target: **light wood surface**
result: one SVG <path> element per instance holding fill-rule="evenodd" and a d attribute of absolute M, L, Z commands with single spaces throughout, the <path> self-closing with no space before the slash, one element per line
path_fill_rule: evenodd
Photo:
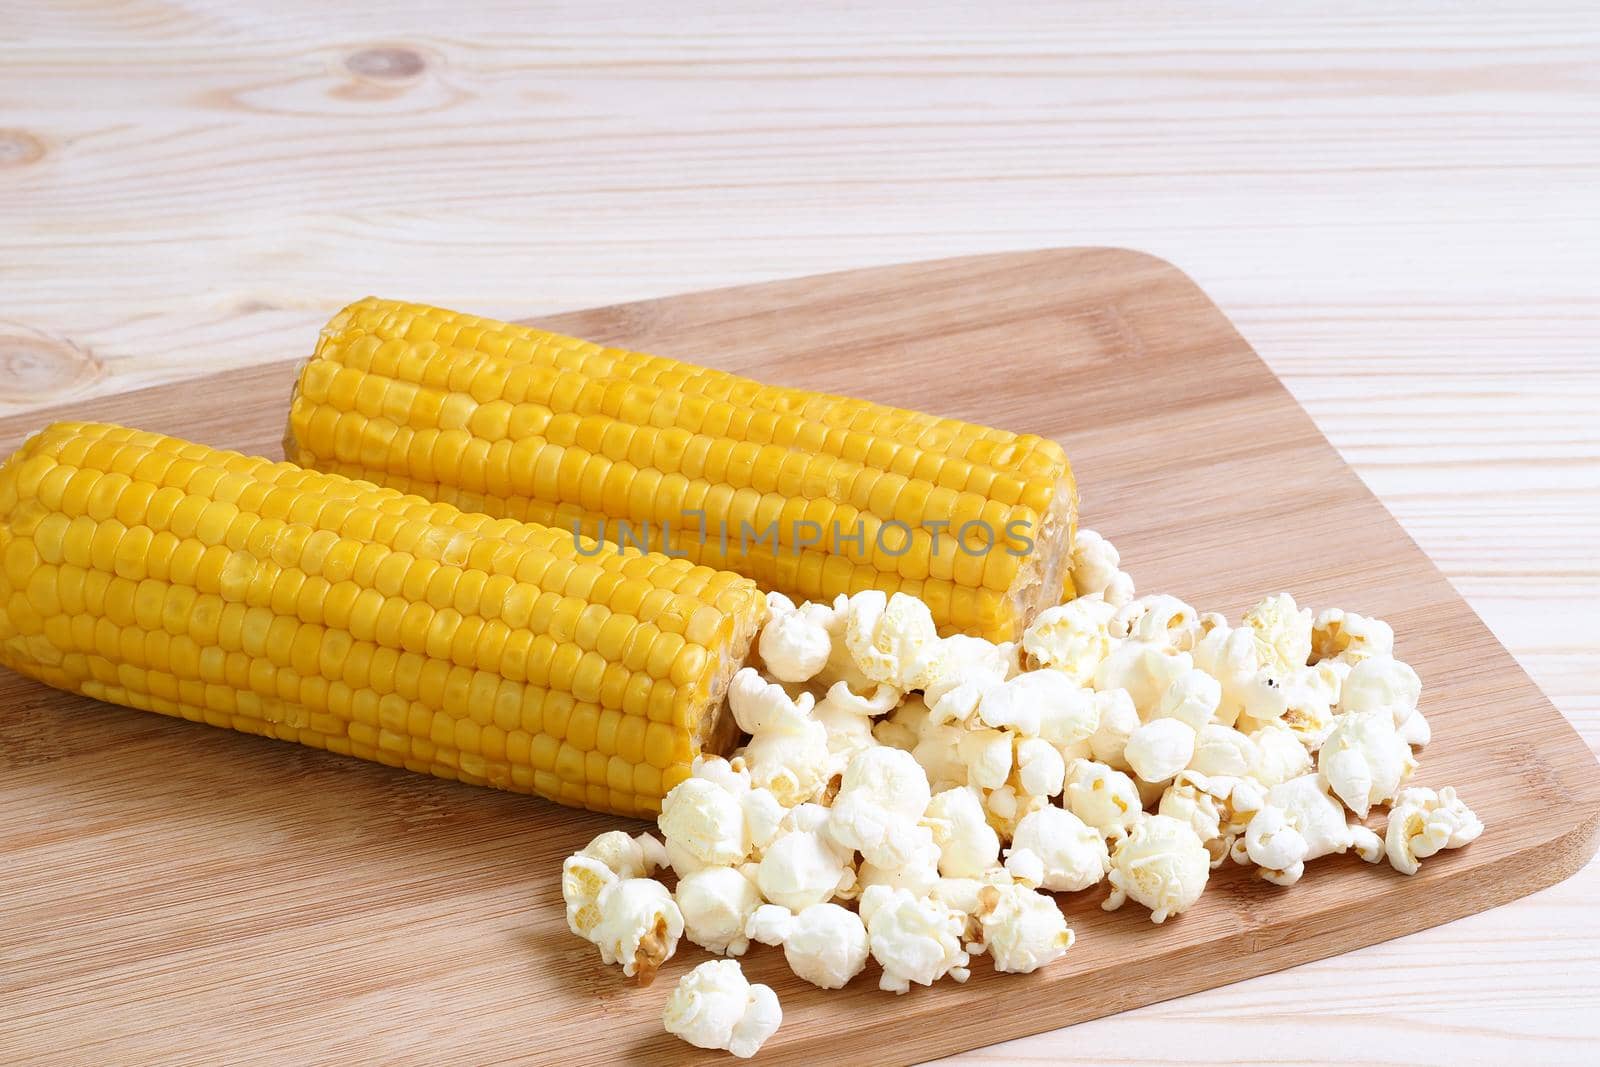
<path fill-rule="evenodd" d="M 344 300 L 371 291 L 451 303 L 490 314 L 528 314 L 853 266 L 1051 244 L 1139 246 L 1179 263 L 1222 306 L 1352 465 L 1586 738 L 1600 748 L 1600 567 L 1593 547 L 1600 528 L 1600 345 L 1594 279 L 1600 276 L 1600 14 L 1589 2 L 1000 5 L 721 4 L 695 13 L 677 5 L 496 3 L 387 3 L 378 12 L 324 2 L 11 2 L 0 19 L 0 408 L 15 411 L 287 357 Z M 1527 900 L 1373 949 L 962 1057 L 965 1062 L 1211 1062 L 1314 1057 L 1351 1063 L 1587 1062 L 1600 1027 L 1600 867 Z"/>
<path fill-rule="evenodd" d="M 1001 254 L 857 271 L 598 309 L 542 320 L 558 331 L 724 367 L 763 380 L 874 399 L 1061 439 L 1101 529 L 1141 564 L 1147 585 L 1235 616 L 1267 591 L 1293 588 L 1305 604 L 1348 606 L 1392 621 L 1399 652 L 1427 681 L 1422 707 L 1435 731 L 1417 782 L 1458 785 L 1490 830 L 1470 848 L 1432 859 L 1415 878 L 1336 856 L 1288 893 L 1228 865 L 1189 914 L 1158 928 L 1139 907 L 1103 913 L 1104 886 L 1062 899 L 1079 937 L 1067 960 L 1026 979 L 996 974 L 981 960 L 971 980 L 897 996 L 876 990 L 874 966 L 844 993 L 820 991 L 789 974 L 780 952 L 758 948 L 744 960 L 746 973 L 778 990 L 786 1023 L 762 1053 L 765 1063 L 846 1062 L 871 1041 L 873 1062 L 908 1062 L 1096 1017 L 1368 945 L 1504 903 L 1569 876 L 1593 855 L 1600 826 L 1600 771 L 1593 754 L 1315 428 L 1311 420 L 1192 281 L 1159 259 L 1118 249 Z M 0 790 L 13 821 L 0 831 L 8 919 L 0 943 L 16 992 L 4 1038 L 22 1059 L 81 1056 L 84 1041 L 117 1063 L 154 1051 L 189 1019 L 228 1020 L 185 1032 L 184 1051 L 202 1057 L 282 1055 L 298 1061 L 417 1052 L 430 1025 L 449 1052 L 478 1063 L 530 1054 L 521 1035 L 536 1033 L 580 1063 L 677 1063 L 705 1058 L 659 1028 L 664 991 L 704 955 L 686 945 L 649 991 L 635 990 L 567 930 L 559 893 L 560 860 L 616 820 L 362 764 L 112 708 L 0 674 L 0 738 L 8 759 Z M 10 448 L 42 418 L 102 418 L 273 455 L 294 365 L 281 363 L 0 421 L 0 449 Z M 385 1025 L 350 1024 L 347 982 L 367 989 L 362 1008 Z M 247 1020 L 231 1017 L 240 985 L 262 992 Z M 1006 360 L 983 369 L 975 357 L 1003 352 Z"/>

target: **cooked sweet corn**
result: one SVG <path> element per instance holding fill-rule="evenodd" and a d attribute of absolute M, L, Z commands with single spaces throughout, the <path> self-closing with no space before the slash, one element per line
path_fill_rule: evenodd
<path fill-rule="evenodd" d="M 630 815 L 653 814 L 702 748 L 726 747 L 736 730 L 722 708 L 727 681 L 743 660 L 765 611 L 764 598 L 748 579 L 681 560 L 578 543 L 571 532 L 481 515 L 343 478 L 117 426 L 63 423 L 41 431 L 0 467 L 0 663 L 51 685 L 114 703 L 304 744 L 451 779 L 541 795 L 562 803 Z"/>
<path fill-rule="evenodd" d="M 457 505 L 625 543 L 642 538 L 702 564 L 734 570 L 797 599 L 818 600 L 871 588 L 910 593 L 928 603 L 943 633 L 960 631 L 1000 640 L 1015 639 L 1036 610 L 1057 603 L 1065 591 L 1076 500 L 1069 464 L 1056 442 L 852 399 L 760 384 L 728 373 L 421 305 L 368 298 L 346 308 L 329 323 L 297 383 L 284 445 L 288 460 Z"/>

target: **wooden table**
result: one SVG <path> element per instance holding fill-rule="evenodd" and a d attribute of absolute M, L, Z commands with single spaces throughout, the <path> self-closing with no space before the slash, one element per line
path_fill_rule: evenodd
<path fill-rule="evenodd" d="M 723 4 L 702 15 L 658 5 L 470 4 L 391 3 L 372 13 L 306 0 L 57 4 L 12 0 L 0 21 L 0 413 L 295 355 L 337 304 L 371 291 L 511 316 L 868 264 L 1046 245 L 1124 244 L 1171 258 L 1212 293 L 1345 455 L 1591 743 L 1600 748 L 1600 556 L 1600 306 L 1600 16 L 1590 4 L 1227 6 L 1076 5 L 978 14 L 979 5 Z M 1208 1062 L 1301 1059 L 1349 1062 L 1580 1062 L 1600 1035 L 1600 865 L 1519 903 L 1373 949 L 961 1057 L 960 1062 Z"/>

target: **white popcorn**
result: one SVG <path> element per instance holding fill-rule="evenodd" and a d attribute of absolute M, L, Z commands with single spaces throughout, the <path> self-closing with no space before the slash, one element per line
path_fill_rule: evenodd
<path fill-rule="evenodd" d="M 1006 726 L 1027 737 L 1039 737 L 1058 747 L 1072 746 L 1089 739 L 1098 727 L 1098 709 L 1095 692 L 1074 683 L 1059 671 L 1045 670 L 1022 673 L 1004 685 L 1009 710 L 1002 721 L 989 718 L 990 701 L 986 699 L 979 713 L 988 726 Z"/>
<path fill-rule="evenodd" d="M 1242 619 L 1242 628 L 1250 630 L 1255 638 L 1262 665 L 1282 673 L 1295 671 L 1306 666 L 1311 656 L 1313 615 L 1310 610 L 1298 608 L 1292 596 L 1285 592 L 1263 599 L 1245 613 Z"/>
<path fill-rule="evenodd" d="M 743 954 L 749 947 L 744 925 L 762 901 L 757 888 L 742 870 L 732 867 L 704 867 L 679 879 L 674 898 L 683 917 L 685 936 L 692 942 L 716 954 L 736 956 Z"/>
<path fill-rule="evenodd" d="M 1101 833 L 1067 810 L 1051 805 L 1026 814 L 1018 823 L 1007 854 L 1006 867 L 1019 882 L 1053 891 L 1080 891 L 1102 881 L 1109 869 L 1109 853 Z"/>
<path fill-rule="evenodd" d="M 1250 862 L 1258 866 L 1267 880 L 1283 885 L 1295 884 L 1302 875 L 1310 846 L 1306 839 L 1296 828 L 1288 813 L 1276 805 L 1268 804 L 1255 814 L 1248 825 L 1243 838 L 1245 853 Z"/>
<path fill-rule="evenodd" d="M 1316 666 L 1280 673 L 1270 668 L 1260 671 L 1247 691 L 1244 713 L 1237 722 L 1238 727 L 1248 733 L 1269 722 L 1278 721 L 1289 727 L 1307 748 L 1315 751 L 1332 728 L 1334 720 L 1332 706 L 1337 697 L 1336 669 L 1330 660 Z"/>
<path fill-rule="evenodd" d="M 663 1011 L 663 1025 L 668 1032 L 699 1048 L 725 1050 L 740 1058 L 751 1058 L 782 1023 L 782 1013 L 776 994 L 766 985 L 748 983 L 736 960 L 716 960 L 700 964 L 681 978 Z"/>
<path fill-rule="evenodd" d="M 1074 589 L 1080 598 L 1104 593 L 1120 573 L 1120 555 L 1112 544 L 1096 531 L 1088 528 L 1079 528 L 1074 538 L 1070 572 Z M 1128 591 L 1131 596 L 1131 583 Z"/>
<path fill-rule="evenodd" d="M 1396 729 L 1392 713 L 1387 708 L 1375 711 L 1346 713 L 1340 717 L 1318 753 L 1318 771 L 1321 782 L 1359 817 L 1365 818 L 1373 804 L 1387 803 L 1395 797 L 1417 766 L 1409 745 Z"/>
<path fill-rule="evenodd" d="M 936 705 L 951 690 L 962 684 L 974 685 L 980 688 L 1003 683 L 1017 672 L 1016 646 L 1012 643 L 998 644 L 967 635 L 956 634 L 940 640 L 934 650 L 931 665 L 924 673 L 922 688 L 925 702 L 931 706 Z"/>
<path fill-rule="evenodd" d="M 975 729 L 961 732 L 958 737 L 956 752 L 965 769 L 965 780 L 967 784 L 986 789 L 998 788 L 1006 783 L 1011 773 L 1014 757 L 1013 735 L 1000 729 Z"/>
<path fill-rule="evenodd" d="M 736 797 L 742 796 L 752 788 L 750 773 L 742 758 L 731 761 L 718 756 L 702 754 L 695 757 L 691 765 L 691 776 L 713 782 Z"/>
<path fill-rule="evenodd" d="M 907 992 L 912 982 L 928 986 L 947 974 L 958 981 L 967 980 L 969 957 L 961 948 L 966 918 L 961 913 L 930 897 L 920 897 L 904 890 L 872 885 L 861 894 L 859 912 L 867 927 L 871 955 L 881 965 L 880 989 L 897 993 Z"/>
<path fill-rule="evenodd" d="M 1023 738 L 1016 743 L 1014 784 L 1022 793 L 1033 796 L 1053 797 L 1060 794 L 1064 786 L 1065 763 L 1060 750 L 1049 742 L 1041 738 Z"/>
<path fill-rule="evenodd" d="M 1288 725 L 1276 719 L 1264 724 L 1247 736 L 1256 747 L 1257 757 L 1248 775 L 1268 788 L 1310 772 L 1313 768 L 1312 757 L 1300 739 Z"/>
<path fill-rule="evenodd" d="M 1316 616 L 1312 628 L 1312 662 L 1330 659 L 1338 659 L 1353 664 L 1374 656 L 1393 656 L 1395 634 L 1392 628 L 1382 620 L 1330 607 Z"/>
<path fill-rule="evenodd" d="M 1184 722 L 1174 718 L 1157 718 L 1143 724 L 1134 731 L 1125 746 L 1124 757 L 1137 777 L 1147 783 L 1163 783 L 1188 766 L 1194 755 L 1197 732 Z"/>
<path fill-rule="evenodd" d="M 938 882 L 941 851 L 934 838 L 932 829 L 926 826 L 916 826 L 902 862 L 892 866 L 879 866 L 865 860 L 859 865 L 853 894 L 858 895 L 871 885 L 882 885 L 892 888 L 905 889 L 919 896 L 925 894 Z"/>
<path fill-rule="evenodd" d="M 1021 793 L 1012 785 L 1008 784 L 989 791 L 984 798 L 985 811 L 991 825 L 1004 840 L 1014 836 L 1017 824 L 1029 813 L 1050 806 L 1049 798 Z"/>
<path fill-rule="evenodd" d="M 1131 827 L 1141 814 L 1142 803 L 1137 786 L 1129 776 L 1095 761 L 1077 760 L 1067 767 L 1065 798 L 1067 808 L 1081 820 L 1105 835 Z"/>
<path fill-rule="evenodd" d="M 1097 596 L 1081 596 L 1066 603 L 1046 609 L 1037 616 L 1023 635 L 1022 648 L 1040 666 L 1061 672 L 1076 685 L 1085 686 L 1090 683 L 1099 664 L 1110 652 L 1113 643 L 1106 629 L 1115 609 Z"/>
<path fill-rule="evenodd" d="M 1401 792 L 1391 807 L 1384 842 L 1384 850 L 1392 867 L 1401 874 L 1414 875 L 1420 867 L 1420 861 L 1443 850 L 1462 847 L 1479 837 L 1484 829 L 1482 822 L 1457 796 L 1454 788 L 1446 787 L 1437 790 L 1414 786 Z"/>
<path fill-rule="evenodd" d="M 677 785 L 663 799 L 658 824 L 665 837 L 665 849 L 675 871 L 682 877 L 703 867 L 732 866 L 744 861 L 751 847 L 743 809 L 738 798 L 714 781 L 691 776 Z"/>
<path fill-rule="evenodd" d="M 604 963 L 621 963 L 625 975 L 637 978 L 640 985 L 649 985 L 661 964 L 671 957 L 684 930 L 682 914 L 665 886 L 651 879 L 633 878 L 614 881 L 601 890 L 596 902 L 600 915 L 590 938 L 599 947 Z"/>
<path fill-rule="evenodd" d="M 1095 671 L 1094 688 L 1102 692 L 1114 689 L 1125 689 L 1144 719 L 1151 715 L 1163 695 L 1176 679 L 1194 668 L 1194 661 L 1189 652 L 1178 652 L 1150 643 L 1130 640 L 1120 643 Z"/>
<path fill-rule="evenodd" d="M 1113 637 L 1127 638 L 1177 651 L 1188 651 L 1200 638 L 1200 618 L 1195 609 L 1178 598 L 1167 594 L 1157 594 L 1138 598 L 1129 602 L 1117 610 L 1108 627 Z"/>
<path fill-rule="evenodd" d="M 1250 775 L 1261 758 L 1260 748 L 1249 736 L 1233 728 L 1212 722 L 1206 724 L 1198 730 L 1194 754 L 1189 764 L 1189 769 L 1208 776 L 1216 775 L 1242 777 Z M 1291 735 L 1298 748 L 1300 742 Z"/>
<path fill-rule="evenodd" d="M 568 857 L 563 864 L 561 885 L 569 929 L 578 936 L 591 941 L 602 916 L 597 902 L 601 894 L 608 886 L 619 880 L 615 872 L 599 859 L 579 853 Z"/>
<path fill-rule="evenodd" d="M 818 674 L 827 664 L 832 648 L 828 627 L 833 612 L 825 605 L 808 603 L 798 609 L 788 597 L 772 591 L 766 595 L 770 616 L 762 630 L 758 642 L 758 651 L 767 673 L 780 682 L 805 683 Z"/>
<path fill-rule="evenodd" d="M 1341 713 L 1360 711 L 1415 709 L 1420 699 L 1421 683 L 1415 671 L 1407 664 L 1388 656 L 1376 655 L 1362 660 L 1354 665 L 1344 680 L 1337 707 Z"/>
<path fill-rule="evenodd" d="M 1192 653 L 1193 664 L 1220 682 L 1221 698 L 1214 720 L 1224 725 L 1234 725 L 1242 714 L 1263 665 L 1254 632 L 1248 628 L 1230 629 L 1224 625 L 1218 625 L 1199 640 Z"/>
<path fill-rule="evenodd" d="M 980 887 L 977 917 L 981 925 L 983 949 L 990 955 L 996 971 L 1023 974 L 1030 973 L 1062 957 L 1074 942 L 1073 931 L 1068 927 L 1064 916 L 1051 898 L 1021 885 L 991 885 Z"/>
<path fill-rule="evenodd" d="M 1268 790 L 1265 803 L 1251 820 L 1251 824 L 1265 816 L 1267 827 L 1275 826 L 1278 816 L 1270 810 L 1277 809 L 1283 814 L 1283 823 L 1297 832 L 1307 845 L 1301 864 L 1331 854 L 1342 853 L 1354 848 L 1366 862 L 1377 862 L 1383 855 L 1382 843 L 1371 830 L 1359 824 L 1351 824 L 1342 805 L 1325 790 L 1317 775 L 1308 774 L 1279 784 Z M 1299 869 L 1263 870 L 1268 880 L 1287 886 L 1299 878 Z M 1252 862 L 1248 853 L 1251 836 L 1248 827 L 1243 839 L 1234 844 L 1234 859 L 1241 863 Z"/>
<path fill-rule="evenodd" d="M 988 885 L 1007 885 L 1013 882 L 1012 876 L 1002 867 L 996 867 L 984 872 L 979 878 L 940 878 L 926 894 L 929 898 L 950 908 L 960 914 L 964 921 L 963 943 L 981 942 L 981 923 L 978 916 L 981 905 L 979 895 L 982 888 Z M 967 948 L 969 952 L 981 950 L 968 943 Z"/>
<path fill-rule="evenodd" d="M 1119 608 L 1127 604 L 1134 598 L 1135 592 L 1134 582 L 1129 574 L 1124 571 L 1118 571 L 1107 584 L 1101 595 L 1105 601 L 1113 606 Z"/>
<path fill-rule="evenodd" d="M 975 878 L 998 863 L 1000 844 L 998 836 L 987 822 L 981 797 L 975 788 L 957 787 L 933 795 L 922 820 L 930 829 L 939 850 L 938 871 L 942 876 Z"/>
<path fill-rule="evenodd" d="M 1157 806 L 1157 813 L 1188 823 L 1212 853 L 1213 866 L 1217 865 L 1218 855 L 1210 849 L 1210 844 L 1222 834 L 1226 792 L 1219 796 L 1214 790 L 1211 778 L 1190 769 L 1180 773 L 1162 794 Z M 1228 778 L 1219 778 L 1217 782 L 1229 782 Z"/>
<path fill-rule="evenodd" d="M 780 684 L 769 683 L 750 667 L 737 671 L 729 686 L 728 701 L 736 722 L 752 738 L 741 753 L 754 785 L 770 789 L 786 807 L 814 798 L 830 774 L 831 762 L 826 728 L 812 715 L 814 699 L 808 692 L 792 699 Z"/>
<path fill-rule="evenodd" d="M 1217 679 L 1196 667 L 1178 676 L 1161 696 L 1151 715 L 1152 719 L 1173 719 L 1184 723 L 1197 732 L 1211 722 L 1221 703 L 1221 687 Z"/>
<path fill-rule="evenodd" d="M 670 862 L 661 842 L 648 834 L 628 835 L 625 831 L 614 830 L 600 833 L 578 854 L 599 860 L 620 878 L 649 877 Z"/>
<path fill-rule="evenodd" d="M 846 768 L 828 820 L 828 832 L 839 847 L 860 852 L 867 861 L 881 868 L 902 866 L 918 842 L 917 825 L 932 796 L 925 771 L 908 752 L 888 747 L 877 747 L 858 752 Z"/>
<path fill-rule="evenodd" d="M 861 673 L 871 680 L 902 690 L 921 688 L 926 674 L 930 671 L 939 646 L 936 626 L 927 604 L 902 592 L 887 596 L 879 590 L 868 590 L 849 596 L 845 609 L 845 644 Z"/>
<path fill-rule="evenodd" d="M 929 708 L 914 694 L 893 713 L 874 727 L 874 736 L 882 743 L 911 752 L 913 757 L 926 771 L 932 787 L 943 788 L 967 783 L 969 767 L 959 747 L 968 732 L 958 724 L 936 721 Z"/>
<path fill-rule="evenodd" d="M 1158 815 L 1140 815 L 1129 833 L 1116 842 L 1111 852 L 1109 877 L 1113 892 L 1102 906 L 1106 910 L 1116 910 L 1130 899 L 1150 909 L 1152 921 L 1159 924 L 1191 907 L 1199 898 L 1209 878 L 1211 858 L 1202 841 L 1189 824 L 1171 817 Z"/>
<path fill-rule="evenodd" d="M 850 866 L 848 852 L 840 849 L 825 832 L 830 819 L 828 809 L 812 804 L 803 804 L 791 810 L 785 822 L 787 828 L 767 849 L 756 869 L 756 884 L 767 900 L 798 911 L 812 904 L 825 902 L 854 885 L 855 873 Z"/>
<path fill-rule="evenodd" d="M 738 798 L 744 815 L 747 836 L 751 847 L 751 855 L 759 858 L 781 832 L 783 820 L 787 817 L 788 811 L 770 790 L 763 788 L 750 789 Z"/>
<path fill-rule="evenodd" d="M 796 914 L 776 905 L 764 905 L 753 914 L 747 926 L 749 938 L 769 945 L 782 946 L 788 965 L 796 976 L 823 989 L 840 989 L 863 970 L 869 955 L 868 935 L 862 919 L 855 913 L 832 902 L 811 906 Z"/>
<path fill-rule="evenodd" d="M 1125 771 L 1130 769 L 1124 755 L 1127 741 L 1142 722 L 1132 700 L 1125 690 L 1114 689 L 1095 694 L 1098 713 L 1098 728 L 1089 741 L 1092 758 L 1117 770 Z"/>
<path fill-rule="evenodd" d="M 841 770 L 855 753 L 878 743 L 873 734 L 874 719 L 892 712 L 900 702 L 902 694 L 892 687 L 880 685 L 866 696 L 859 695 L 841 681 L 831 687 L 824 698 L 816 704 L 812 714 L 826 731 L 827 744 L 835 769 Z"/>

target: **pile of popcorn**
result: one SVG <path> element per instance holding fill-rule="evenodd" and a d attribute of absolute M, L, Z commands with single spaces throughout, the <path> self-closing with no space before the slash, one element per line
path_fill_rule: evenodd
<path fill-rule="evenodd" d="M 827 990 L 843 987 L 875 959 L 884 991 L 968 978 L 972 957 L 987 954 L 995 971 L 1027 974 L 1064 956 L 1075 938 L 1051 893 L 1078 893 L 1108 881 L 1107 911 L 1135 901 L 1159 924 L 1196 904 L 1213 869 L 1231 861 L 1285 887 L 1300 880 L 1310 860 L 1350 850 L 1409 876 L 1427 856 L 1472 842 L 1484 827 L 1453 790 L 1407 787 L 1430 729 L 1419 710 L 1419 676 L 1393 655 L 1394 632 L 1384 621 L 1332 608 L 1315 615 L 1282 593 L 1256 603 L 1236 626 L 1168 595 L 1137 597 L 1114 548 L 1092 530 L 1078 534 L 1071 571 L 1078 598 L 1039 614 L 1018 645 L 937 634 L 927 606 L 910 596 L 872 591 L 798 606 L 777 593 L 758 643 L 759 666 L 740 670 L 729 687 L 730 709 L 750 741 L 729 759 L 703 757 L 663 801 L 657 838 L 610 831 L 564 862 L 562 886 L 570 929 L 597 945 L 603 959 L 646 984 L 684 938 L 724 958 L 699 965 L 682 979 L 664 1009 L 665 1028 L 692 1044 L 750 1057 L 779 1026 L 782 1012 L 770 987 L 746 982 L 736 959 L 755 941 L 781 948 L 795 975 Z M 1389 808 L 1382 833 L 1364 823 L 1378 806 Z M 670 869 L 674 890 L 651 876 Z"/>

